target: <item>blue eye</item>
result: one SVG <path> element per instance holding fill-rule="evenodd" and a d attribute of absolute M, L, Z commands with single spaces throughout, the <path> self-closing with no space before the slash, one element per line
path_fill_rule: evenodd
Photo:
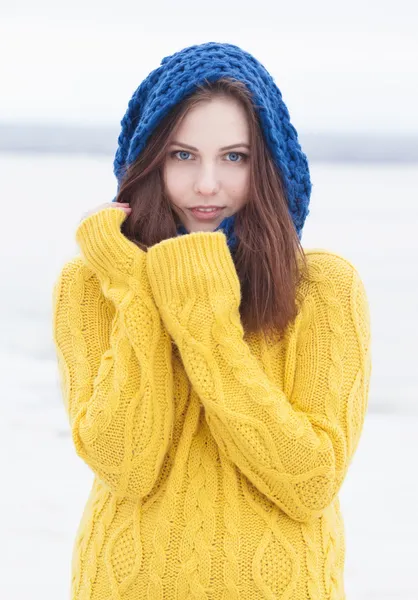
<path fill-rule="evenodd" d="M 189 156 L 190 156 L 190 152 L 184 151 L 175 151 L 171 153 L 171 155 L 181 161 L 187 161 L 187 156 Z M 180 157 L 179 157 L 176 155 L 180 155 Z M 186 156 L 184 156 L 185 154 Z"/>
<path fill-rule="evenodd" d="M 227 156 L 231 156 L 231 155 L 235 157 L 236 158 L 229 161 L 230 162 L 240 162 L 245 159 L 246 157 L 246 155 L 242 153 L 235 152 L 231 152 L 227 154 L 229 155 Z M 243 159 L 241 160 L 239 160 L 239 159 Z M 238 159 L 237 161 L 237 157 Z"/>

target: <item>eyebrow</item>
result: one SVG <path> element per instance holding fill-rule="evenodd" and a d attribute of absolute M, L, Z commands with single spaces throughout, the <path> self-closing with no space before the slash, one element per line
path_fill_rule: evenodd
<path fill-rule="evenodd" d="M 238 147 L 244 147 L 248 149 L 250 148 L 249 144 L 245 143 L 236 143 L 220 148 L 221 151 L 227 150 Z M 176 145 L 180 146 L 196 151 L 199 149 L 195 147 L 187 144 L 176 141 L 172 141 L 169 145 Z"/>

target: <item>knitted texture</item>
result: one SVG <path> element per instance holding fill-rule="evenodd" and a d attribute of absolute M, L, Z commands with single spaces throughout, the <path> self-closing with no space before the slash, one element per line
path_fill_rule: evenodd
<path fill-rule="evenodd" d="M 240 286 L 224 232 L 196 232 L 162 241 L 144 253 L 121 234 L 120 226 L 126 216 L 123 210 L 112 206 L 89 216 L 80 223 L 76 235 L 82 254 L 65 264 L 54 286 L 54 336 L 63 395 L 76 451 L 94 472 L 94 481 L 73 545 L 71 600 L 257 599 L 320 600 L 345 600 L 343 575 L 345 555 L 344 529 L 338 494 L 359 442 L 367 407 L 371 367 L 369 310 L 365 289 L 355 268 L 346 259 L 324 250 L 306 250 L 310 275 L 299 284 L 302 301 L 299 313 L 280 341 L 273 341 L 260 334 L 244 335 L 239 316 Z"/>
<path fill-rule="evenodd" d="M 280 173 L 285 187 L 289 210 L 300 240 L 305 220 L 309 212 L 308 207 L 312 188 L 307 158 L 301 148 L 296 130 L 290 122 L 289 112 L 282 98 L 282 94 L 269 73 L 259 61 L 249 53 L 234 45 L 226 43 L 210 42 L 188 47 L 162 59 L 160 66 L 149 74 L 134 92 L 122 121 L 114 163 L 114 171 L 119 187 L 127 167 L 136 160 L 144 148 L 150 135 L 174 106 L 192 94 L 198 85 L 215 81 L 223 77 L 229 77 L 244 83 L 252 94 L 254 104 L 265 140 Z"/>
<path fill-rule="evenodd" d="M 227 239 L 227 244 L 232 254 L 236 250 L 237 249 L 238 239 L 234 229 L 235 225 L 236 217 L 236 213 L 227 217 L 218 225 L 214 231 L 223 231 Z M 177 228 L 177 236 L 182 235 L 190 233 L 184 226 L 183 224 L 179 224 Z"/>

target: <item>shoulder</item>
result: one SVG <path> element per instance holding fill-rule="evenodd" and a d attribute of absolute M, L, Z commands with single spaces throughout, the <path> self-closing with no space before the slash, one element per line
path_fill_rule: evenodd
<path fill-rule="evenodd" d="M 344 312 L 359 316 L 363 319 L 369 319 L 369 308 L 366 288 L 358 269 L 351 260 L 335 252 L 325 249 L 313 248 L 304 250 L 308 269 L 307 273 L 308 277 L 304 285 L 304 298 L 309 297 L 316 305 L 325 306 L 334 313 Z"/>
<path fill-rule="evenodd" d="M 311 275 L 314 280 L 316 275 L 327 277 L 337 278 L 341 282 L 351 282 L 355 278 L 360 278 L 359 271 L 352 261 L 338 253 L 325 249 L 314 248 L 310 249 L 304 249 L 305 254 Z"/>
<path fill-rule="evenodd" d="M 86 263 L 81 255 L 76 255 L 76 256 L 64 263 L 59 273 L 58 277 L 61 278 L 62 277 L 67 278 L 81 275 L 85 278 L 88 279 L 94 275 L 94 273 L 90 267 Z"/>
<path fill-rule="evenodd" d="M 356 290 L 361 289 L 364 296 L 366 292 L 363 279 L 358 269 L 352 261 L 338 253 L 325 249 L 314 248 L 310 249 L 304 249 L 308 270 L 308 277 L 310 284 L 318 284 L 320 287 L 334 289 L 336 293 L 341 292 L 344 296 L 344 290 L 349 296 Z"/>
<path fill-rule="evenodd" d="M 92 269 L 87 265 L 81 255 L 78 255 L 64 263 L 58 274 L 53 287 L 53 293 L 55 297 L 59 294 L 72 295 L 79 295 L 80 293 L 101 294 L 101 289 L 99 281 Z"/>

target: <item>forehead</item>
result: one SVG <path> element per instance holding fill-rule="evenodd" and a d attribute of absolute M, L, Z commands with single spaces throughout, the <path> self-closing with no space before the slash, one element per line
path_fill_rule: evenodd
<path fill-rule="evenodd" d="M 216 97 L 209 101 L 200 102 L 189 110 L 182 121 L 175 130 L 175 139 L 192 145 L 196 145 L 198 141 L 202 142 L 207 141 L 208 143 L 216 141 L 220 146 L 235 143 L 249 141 L 249 129 L 247 115 L 245 110 L 241 103 L 232 98 L 226 97 Z"/>

